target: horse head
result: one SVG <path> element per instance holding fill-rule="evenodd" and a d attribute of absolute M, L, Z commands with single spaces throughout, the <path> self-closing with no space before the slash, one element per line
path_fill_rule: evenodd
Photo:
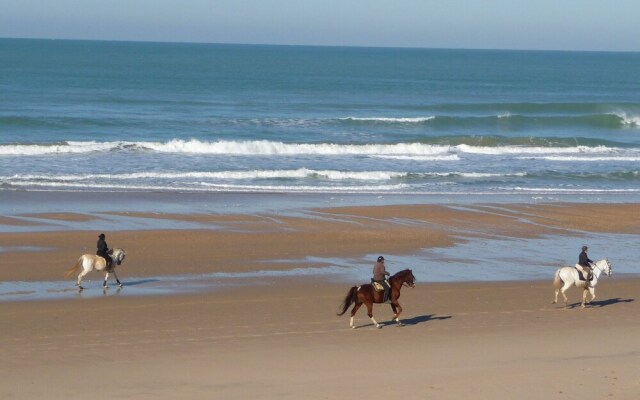
<path fill-rule="evenodd" d="M 411 269 L 406 269 L 404 270 L 399 272 L 395 274 L 392 278 L 393 280 L 398 279 L 403 284 L 408 284 L 406 285 L 412 288 L 415 287 L 415 282 L 416 278 L 413 274 Z"/>
<path fill-rule="evenodd" d="M 605 262 L 605 266 L 603 270 L 603 272 L 607 274 L 608 277 L 611 277 L 612 273 L 612 266 L 608 259 L 608 258 L 604 260 Z"/>
<path fill-rule="evenodd" d="M 126 255 L 125 251 L 119 248 L 114 248 L 112 251 L 113 259 L 116 263 L 116 265 L 121 265 L 121 264 L 124 260 Z"/>

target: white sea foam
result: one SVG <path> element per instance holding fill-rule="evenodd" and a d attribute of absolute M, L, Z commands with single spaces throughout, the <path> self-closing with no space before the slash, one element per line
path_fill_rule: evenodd
<path fill-rule="evenodd" d="M 68 142 L 60 144 L 29 144 L 7 145 L 0 145 L 0 155 L 41 155 L 63 153 L 61 154 L 74 153 L 103 152 L 117 149 L 123 142 L 98 142 L 90 141 L 88 142 Z"/>
<path fill-rule="evenodd" d="M 518 159 L 529 160 L 539 159 L 540 160 L 556 161 L 579 162 L 601 162 L 605 161 L 612 162 L 636 162 L 640 161 L 640 156 L 573 156 L 526 156 L 524 157 L 518 157 Z"/>
<path fill-rule="evenodd" d="M 523 187 L 515 187 L 512 189 L 516 191 L 531 192 L 540 192 L 563 193 L 633 193 L 640 192 L 640 189 L 621 188 L 619 189 L 606 189 L 584 188 L 541 188 L 529 187 L 531 188 Z M 506 189 L 511 190 L 510 187 Z"/>
<path fill-rule="evenodd" d="M 616 112 L 612 114 L 617 116 L 621 119 L 622 123 L 622 124 L 636 127 L 640 127 L 640 116 L 629 115 L 625 112 Z"/>
<path fill-rule="evenodd" d="M 61 183 L 68 182 L 80 184 L 87 181 L 158 180 L 209 179 L 241 181 L 241 180 L 280 179 L 295 179 L 318 178 L 337 181 L 344 180 L 381 181 L 409 177 L 452 177 L 475 178 L 508 177 L 519 177 L 526 176 L 526 172 L 518 173 L 490 173 L 468 172 L 416 172 L 412 173 L 395 171 L 355 171 L 317 170 L 302 168 L 293 170 L 262 170 L 240 171 L 194 172 L 149 172 L 114 174 L 68 174 L 64 175 L 48 174 L 17 174 L 9 176 L 0 176 L 0 181 L 11 183 L 18 182 L 22 184 L 29 182 L 34 182 L 45 185 L 57 182 Z"/>
<path fill-rule="evenodd" d="M 461 160 L 459 156 L 455 154 L 449 155 L 442 155 L 422 156 L 418 155 L 414 156 L 408 155 L 371 155 L 370 157 L 376 158 L 387 159 L 403 160 L 412 161 L 456 161 Z"/>
<path fill-rule="evenodd" d="M 203 182 L 197 182 L 172 186 L 168 185 L 122 184 L 99 183 L 49 182 L 15 181 L 11 184 L 18 187 L 31 188 L 66 189 L 112 191 L 151 191 L 204 192 L 240 192 L 257 193 L 261 192 L 268 193 L 384 193 L 404 193 L 409 186 L 404 184 L 390 185 L 378 185 L 374 186 L 368 185 L 339 186 L 305 185 L 296 186 L 292 185 L 252 185 L 226 184 Z"/>
<path fill-rule="evenodd" d="M 39 155 L 63 153 L 86 153 L 91 152 L 148 150 L 166 153 L 254 156 L 289 155 L 318 155 L 329 156 L 356 155 L 394 157 L 398 159 L 429 160 L 456 160 L 457 155 L 464 154 L 506 155 L 511 154 L 573 154 L 614 153 L 622 150 L 605 146 L 545 147 L 505 146 L 490 147 L 486 146 L 474 146 L 463 144 L 455 146 L 414 143 L 379 144 L 295 143 L 287 143 L 272 141 L 217 141 L 211 142 L 196 140 L 181 140 L 175 139 L 165 142 L 69 142 L 62 144 L 38 145 L 34 144 L 16 145 L 0 145 L 0 155 Z"/>
<path fill-rule="evenodd" d="M 522 177 L 527 176 L 527 172 L 513 173 L 477 173 L 473 172 L 469 173 L 457 172 L 459 173 L 449 173 L 448 176 L 457 175 L 467 178 L 482 178 L 503 177 Z"/>
<path fill-rule="evenodd" d="M 352 117 L 340 118 L 340 120 L 353 121 L 368 121 L 372 122 L 395 123 L 420 123 L 432 120 L 436 118 L 435 116 L 430 116 L 426 117 Z"/>
<path fill-rule="evenodd" d="M 488 146 L 472 146 L 464 144 L 461 144 L 454 147 L 459 151 L 465 153 L 495 155 L 522 154 L 581 154 L 604 153 L 611 153 L 620 150 L 600 145 L 592 147 L 585 146 L 565 147 L 536 147 L 514 146 L 486 147 Z"/>
<path fill-rule="evenodd" d="M 18 174 L 10 176 L 0 176 L 0 180 L 7 181 L 17 180 L 24 181 L 51 181 L 72 182 L 94 180 L 133 180 L 156 179 L 169 179 L 173 180 L 184 179 L 209 179 L 232 180 L 275 179 L 301 179 L 315 177 L 332 180 L 365 180 L 369 181 L 388 180 L 407 176 L 407 172 L 383 171 L 349 171 L 327 170 L 315 170 L 302 168 L 293 170 L 262 170 L 240 171 L 194 172 L 149 172 L 114 174 L 73 174 L 69 175 L 41 174 Z"/>
<path fill-rule="evenodd" d="M 317 185 L 311 186 L 307 185 L 293 186 L 259 185 L 248 185 L 218 184 L 205 182 L 201 182 L 200 185 L 217 191 L 240 192 L 258 192 L 291 193 L 403 193 L 409 186 L 405 184 L 387 185 L 367 186 L 323 186 Z"/>
<path fill-rule="evenodd" d="M 436 146 L 417 143 L 379 144 L 365 144 L 361 145 L 326 143 L 308 144 L 287 143 L 270 141 L 231 141 L 203 142 L 195 139 L 190 141 L 174 140 L 164 143 L 141 143 L 140 146 L 149 149 L 162 152 L 206 154 L 243 155 L 299 155 L 303 154 L 320 155 L 366 155 L 389 154 L 405 154 L 426 155 L 447 153 L 450 146 Z"/>

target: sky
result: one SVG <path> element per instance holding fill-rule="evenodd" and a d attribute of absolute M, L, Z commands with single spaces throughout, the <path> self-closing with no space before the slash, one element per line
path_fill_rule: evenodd
<path fill-rule="evenodd" d="M 640 0 L 325 0 L 0 0 L 0 37 L 11 38 L 77 39 L 262 44 L 319 45 L 391 47 L 617 51 L 640 51 Z"/>

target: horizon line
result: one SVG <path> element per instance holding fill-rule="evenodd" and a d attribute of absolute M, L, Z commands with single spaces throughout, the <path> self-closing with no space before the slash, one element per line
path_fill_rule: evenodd
<path fill-rule="evenodd" d="M 387 46 L 365 45 L 312 44 L 260 43 L 230 42 L 185 41 L 158 40 L 106 39 L 64 38 L 22 37 L 0 36 L 0 40 L 29 40 L 52 41 L 100 42 L 133 43 L 164 44 L 185 44 L 231 46 L 302 47 L 343 48 L 382 49 L 430 50 L 482 51 L 503 51 L 526 52 L 564 52 L 587 53 L 626 53 L 635 54 L 640 53 L 640 50 L 587 50 L 565 49 L 538 49 L 516 48 L 448 47 L 427 47 L 405 46 Z"/>

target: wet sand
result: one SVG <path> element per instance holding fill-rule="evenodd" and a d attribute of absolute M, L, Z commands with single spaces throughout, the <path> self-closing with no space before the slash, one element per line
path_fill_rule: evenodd
<path fill-rule="evenodd" d="M 299 217 L 274 214 L 225 215 L 120 213 L 91 214 L 96 231 L 62 230 L 54 225 L 53 231 L 37 232 L 0 232 L 0 246 L 10 250 L 3 252 L 3 280 L 20 281 L 62 279 L 64 273 L 82 253 L 94 253 L 102 218 L 115 214 L 124 219 L 148 220 L 149 230 L 106 231 L 109 245 L 127 250 L 127 264 L 135 276 L 148 276 L 221 272 L 238 272 L 268 269 L 292 269 L 291 260 L 302 260 L 307 257 L 332 258 L 343 257 L 360 258 L 365 263 L 367 254 L 401 255 L 415 253 L 421 249 L 450 246 L 468 238 L 488 238 L 498 236 L 513 238 L 533 238 L 551 234 L 573 236 L 586 232 L 640 234 L 640 204 L 562 204 L 558 205 L 485 205 L 460 207 L 431 205 L 332 208 L 309 210 Z M 198 229 L 153 229 L 154 220 L 198 221 Z M 70 221 L 80 221 L 85 228 L 88 215 L 75 214 L 68 216 Z M 43 251 L 10 251 L 25 246 L 39 248 Z M 60 219 L 61 215 L 42 214 L 42 220 L 49 218 Z M 303 261 L 295 267 L 305 267 Z"/>
<path fill-rule="evenodd" d="M 256 279 L 247 284 L 219 288 L 212 292 L 169 296 L 111 296 L 52 301 L 0 302 L 0 377 L 0 399 L 77 399 L 96 398 L 169 399 L 182 398 L 205 399 L 335 399 L 365 396 L 417 399 L 568 399 L 636 399 L 640 390 L 640 376 L 636 371 L 640 358 L 640 304 L 637 300 L 639 278 L 613 276 L 598 284 L 596 301 L 584 311 L 576 306 L 581 293 L 574 288 L 569 291 L 569 308 L 553 305 L 551 281 L 431 283 L 426 280 L 402 291 L 404 328 L 388 324 L 378 331 L 361 309 L 356 318 L 357 330 L 349 329 L 349 316 L 336 317 L 335 311 L 351 285 L 359 282 L 332 283 L 322 278 L 297 277 Z M 299 216 L 271 214 L 227 215 L 161 215 L 145 213 L 118 214 L 118 218 L 148 219 L 151 227 L 155 218 L 198 221 L 201 229 L 173 230 L 118 230 L 106 232 L 109 245 L 127 248 L 126 274 L 149 276 L 293 268 L 285 260 L 308 257 L 361 257 L 365 263 L 367 254 L 403 255 L 434 246 L 449 246 L 469 238 L 495 237 L 532 238 L 542 235 L 578 235 L 589 231 L 640 235 L 638 204 L 551 205 L 403 206 L 333 208 L 310 210 Z M 94 253 L 96 231 L 62 230 L 47 232 L 0 232 L 2 280 L 58 280 L 82 252 Z M 99 223 L 110 214 L 80 214 L 68 221 Z M 392 314 L 385 304 L 373 308 L 378 321 L 388 323 Z M 40 248 L 36 251 L 16 250 L 23 247 Z M 66 216 L 55 213 L 54 222 Z"/>

